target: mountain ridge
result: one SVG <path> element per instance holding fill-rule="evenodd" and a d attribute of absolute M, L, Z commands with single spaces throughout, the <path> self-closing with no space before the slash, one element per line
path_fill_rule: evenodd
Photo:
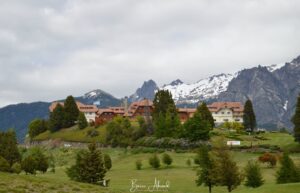
<path fill-rule="evenodd" d="M 128 103 L 141 100 L 145 98 L 153 99 L 156 91 L 159 89 L 168 89 L 172 94 L 177 106 L 182 107 L 196 107 L 200 101 L 212 102 L 217 101 L 234 101 L 243 102 L 250 98 L 253 102 L 255 111 L 257 115 L 259 126 L 268 128 L 293 127 L 290 119 L 294 111 L 297 97 L 300 92 L 300 55 L 290 62 L 283 63 L 277 65 L 261 66 L 245 69 L 232 74 L 220 73 L 220 74 L 201 79 L 194 83 L 185 83 L 179 79 L 176 79 L 169 84 L 159 87 L 154 80 L 144 81 L 141 87 L 137 89 L 135 93 L 131 94 L 128 98 Z M 48 118 L 48 108 L 51 102 L 35 102 L 33 103 L 23 103 L 6 106 L 0 109 L 0 129 L 5 130 L 14 126 L 17 131 L 18 139 L 22 140 L 27 131 L 27 127 L 30 121 L 35 118 Z M 94 104 L 100 107 L 117 106 L 121 105 L 123 99 L 116 98 L 111 94 L 100 89 L 95 89 L 75 99 L 87 104 Z"/>

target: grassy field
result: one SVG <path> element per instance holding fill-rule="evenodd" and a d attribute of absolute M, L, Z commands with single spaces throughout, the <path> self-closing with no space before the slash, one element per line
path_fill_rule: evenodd
<path fill-rule="evenodd" d="M 56 160 L 56 173 L 37 174 L 36 176 L 32 176 L 23 174 L 17 175 L 0 173 L 0 192 L 101 192 L 111 192 L 115 193 L 122 192 L 130 192 L 131 184 L 131 179 L 137 179 L 139 184 L 148 185 L 153 185 L 155 178 L 162 183 L 166 181 L 170 181 L 170 188 L 168 192 L 175 193 L 185 193 L 208 192 L 206 187 L 197 187 L 195 183 L 196 175 L 196 170 L 195 165 L 190 166 L 186 165 L 186 159 L 194 159 L 195 153 L 182 153 L 168 152 L 172 157 L 174 161 L 171 167 L 167 167 L 163 166 L 157 170 L 152 169 L 148 163 L 148 158 L 153 154 L 147 153 L 132 154 L 130 150 L 120 149 L 103 149 L 103 152 L 111 155 L 113 162 L 113 168 L 107 173 L 106 178 L 111 180 L 108 188 L 99 187 L 99 186 L 80 183 L 71 181 L 65 173 L 66 168 L 74 163 L 74 158 L 78 149 L 61 149 L 58 148 L 50 150 L 44 152 L 53 154 Z M 261 165 L 265 183 L 262 187 L 255 189 L 248 188 L 242 185 L 232 192 L 245 193 L 251 192 L 258 193 L 300 193 L 300 183 L 280 185 L 275 184 L 275 175 L 278 168 L 270 168 L 266 165 Z M 233 156 L 242 170 L 249 159 L 256 159 L 260 154 L 250 153 L 234 152 Z M 135 170 L 135 161 L 138 159 L 142 160 L 143 165 L 142 170 Z M 215 187 L 212 192 L 223 193 L 227 192 L 226 187 Z M 293 161 L 300 165 L 300 154 L 292 154 Z"/>
<path fill-rule="evenodd" d="M 21 189 L 26 189 L 30 192 L 109 192 L 117 193 L 120 192 L 130 192 L 131 184 L 131 180 L 136 179 L 138 184 L 150 186 L 154 184 L 155 179 L 160 180 L 160 183 L 170 182 L 170 188 L 167 192 L 176 193 L 185 193 L 208 192 L 207 187 L 197 187 L 195 183 L 196 177 L 196 170 L 195 165 L 187 166 L 186 161 L 195 157 L 195 153 L 181 153 L 169 152 L 174 161 L 171 167 L 162 166 L 159 170 L 155 170 L 150 167 L 148 163 L 148 158 L 153 154 L 147 153 L 143 153 L 133 154 L 130 149 L 107 148 L 103 149 L 103 153 L 107 153 L 112 157 L 113 163 L 113 168 L 107 173 L 106 178 L 110 180 L 110 186 L 107 188 L 70 181 L 65 172 L 66 168 L 73 164 L 77 149 L 56 148 L 51 150 L 44 151 L 55 156 L 56 162 L 56 173 L 37 174 L 37 176 L 13 175 L 0 173 L 0 191 L 9 192 L 26 192 Z M 225 138 L 225 140 L 240 140 L 242 146 L 264 146 L 262 145 L 277 146 L 284 150 L 291 150 L 300 149 L 300 145 L 295 142 L 292 135 L 285 133 L 268 132 L 253 136 L 246 134 L 241 134 L 222 129 L 214 129 L 211 141 L 217 141 L 221 138 Z M 102 143 L 105 141 L 106 130 L 105 125 L 96 129 L 91 127 L 81 130 L 76 127 L 65 129 L 55 133 L 45 132 L 36 137 L 35 140 L 59 139 L 64 141 L 77 142 L 91 142 L 96 141 Z M 300 183 L 279 185 L 275 183 L 275 177 L 278 166 L 275 168 L 270 168 L 266 165 L 261 165 L 265 183 L 262 187 L 255 189 L 248 188 L 243 185 L 232 191 L 238 193 L 300 193 Z M 249 159 L 257 159 L 260 153 L 253 153 L 234 151 L 233 156 L 242 170 Z M 142 160 L 143 166 L 142 170 L 135 170 L 135 160 Z M 226 187 L 215 187 L 212 192 L 223 193 L 227 192 Z M 291 156 L 296 163 L 300 166 L 300 154 L 292 154 Z M 99 135 L 91 138 L 88 134 L 90 130 L 94 130 L 98 131 Z"/>

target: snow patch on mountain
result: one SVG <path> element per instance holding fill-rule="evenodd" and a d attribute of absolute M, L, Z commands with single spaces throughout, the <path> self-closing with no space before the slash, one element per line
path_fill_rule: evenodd
<path fill-rule="evenodd" d="M 226 91 L 230 81 L 238 75 L 238 73 L 234 73 L 236 74 L 221 74 L 207 78 L 202 79 L 195 83 L 191 84 L 187 84 L 182 82 L 179 84 L 173 84 L 165 85 L 159 89 L 169 90 L 172 94 L 173 98 L 177 104 L 184 103 L 196 103 L 202 100 L 208 99 L 215 98 L 222 92 Z"/>
<path fill-rule="evenodd" d="M 278 69 L 282 68 L 285 64 L 286 63 L 280 63 L 278 64 L 273 64 L 269 66 L 266 66 L 269 71 L 272 72 L 273 72 Z"/>
<path fill-rule="evenodd" d="M 102 90 L 98 89 L 96 90 L 94 90 L 87 93 L 82 97 L 85 98 L 98 98 L 102 96 L 108 96 L 106 95 L 113 97 L 112 95 Z"/>

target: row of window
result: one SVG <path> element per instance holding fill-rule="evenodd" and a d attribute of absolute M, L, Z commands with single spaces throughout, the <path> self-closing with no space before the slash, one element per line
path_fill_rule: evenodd
<path fill-rule="evenodd" d="M 223 122 L 228 122 L 230 120 L 226 119 L 223 119 Z M 239 119 L 235 119 L 236 122 L 239 122 L 241 120 Z M 216 119 L 213 120 L 216 122 Z"/>

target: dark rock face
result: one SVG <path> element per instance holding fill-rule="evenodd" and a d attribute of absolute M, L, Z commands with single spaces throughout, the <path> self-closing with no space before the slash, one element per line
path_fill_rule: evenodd
<path fill-rule="evenodd" d="M 236 101 L 245 102 L 248 98 L 252 100 L 257 119 L 258 124 L 263 127 L 270 128 L 277 128 L 285 126 L 291 128 L 292 124 L 290 120 L 295 110 L 296 100 L 300 90 L 300 56 L 290 63 L 286 63 L 285 66 L 272 72 L 268 71 L 267 67 L 258 67 L 250 69 L 242 70 L 237 77 L 230 82 L 227 91 L 220 94 L 217 101 Z"/>
<path fill-rule="evenodd" d="M 135 93 L 129 97 L 129 102 L 132 102 L 142 100 L 145 98 L 152 100 L 153 100 L 155 95 L 155 91 L 159 89 L 156 83 L 152 80 L 148 80 L 143 83 L 142 87 L 137 89 Z"/>
<path fill-rule="evenodd" d="M 290 120 L 294 113 L 297 100 L 298 95 L 299 97 L 300 91 L 300 56 L 299 56 L 290 63 L 286 63 L 284 67 L 275 71 L 274 70 L 274 74 L 279 81 L 283 84 L 285 90 L 286 96 L 285 100 L 286 110 L 282 118 L 283 121 L 287 126 L 292 127 L 292 124 Z"/>
<path fill-rule="evenodd" d="M 173 81 L 169 84 L 172 86 L 174 86 L 179 85 L 184 83 L 179 79 Z"/>

